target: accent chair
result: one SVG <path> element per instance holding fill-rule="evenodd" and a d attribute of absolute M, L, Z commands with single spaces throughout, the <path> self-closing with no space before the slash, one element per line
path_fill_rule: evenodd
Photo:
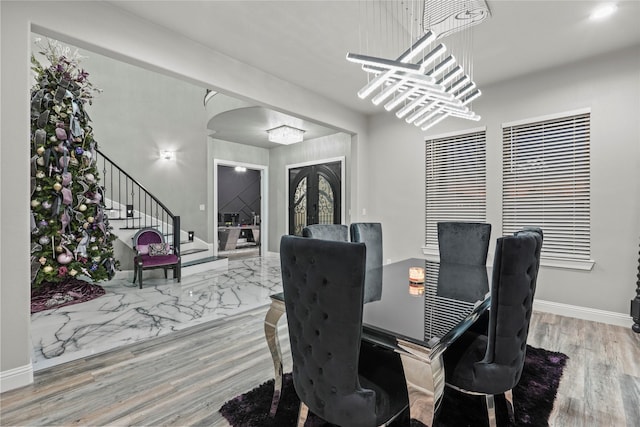
<path fill-rule="evenodd" d="M 449 263 L 473 265 L 485 265 L 486 263 L 491 231 L 491 224 L 487 223 L 459 222 L 438 222 L 437 226 L 439 251 L 441 263 Z"/>
<path fill-rule="evenodd" d="M 348 242 L 348 233 L 349 231 L 347 225 L 341 224 L 312 224 L 314 225 L 309 225 L 303 228 L 303 237 L 311 237 L 309 238 Z"/>
<path fill-rule="evenodd" d="M 309 410 L 329 423 L 345 427 L 370 427 L 389 424 L 399 416 L 405 416 L 408 410 L 408 396 L 400 359 L 396 354 L 361 342 L 366 248 L 364 243 L 356 243 L 304 238 L 286 235 L 281 238 L 280 251 L 284 296 L 292 355 L 294 387 L 301 402 L 297 426 L 304 426 Z"/>
<path fill-rule="evenodd" d="M 512 390 L 519 382 L 524 364 L 527 339 L 535 292 L 543 238 L 541 230 L 531 229 L 518 232 L 513 236 L 500 237 L 497 241 L 493 266 L 491 288 L 491 305 L 489 313 L 487 333 L 479 333 L 472 328 L 466 332 L 444 353 L 445 381 L 447 386 L 466 393 L 484 395 L 487 408 L 490 427 L 496 427 L 494 395 L 504 393 L 510 409 L 510 415 L 515 421 L 516 415 L 513 410 Z"/>
<path fill-rule="evenodd" d="M 350 226 L 350 238 L 352 242 L 360 242 L 365 243 L 366 249 L 366 265 L 365 280 L 364 303 L 380 300 L 382 293 L 382 271 L 383 259 L 382 228 L 381 223 L 352 223 Z"/>
<path fill-rule="evenodd" d="M 142 289 L 142 274 L 143 270 L 157 269 L 162 268 L 166 279 L 168 269 L 173 269 L 173 278 L 180 282 L 181 280 L 181 258 L 176 248 L 166 242 L 161 232 L 154 228 L 150 227 L 146 227 L 139 230 L 133 237 L 133 247 L 136 252 L 134 259 L 134 271 L 133 284 L 138 277 L 139 289 Z"/>

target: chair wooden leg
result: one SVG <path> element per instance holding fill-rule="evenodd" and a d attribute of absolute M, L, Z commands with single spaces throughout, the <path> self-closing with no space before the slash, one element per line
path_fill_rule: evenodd
<path fill-rule="evenodd" d="M 163 267 L 165 279 L 169 278 L 168 277 L 167 269 L 168 270 L 166 267 L 164 269 Z"/>
<path fill-rule="evenodd" d="M 515 407 L 513 404 L 513 395 L 512 390 L 509 390 L 504 393 L 506 402 L 507 404 L 507 410 L 510 422 L 514 424 L 515 424 Z"/>
<path fill-rule="evenodd" d="M 485 395 L 485 399 L 490 427 L 497 427 L 496 415 L 495 408 L 495 403 L 494 396 L 492 395 Z"/>
<path fill-rule="evenodd" d="M 308 409 L 307 405 L 302 402 L 300 404 L 299 414 L 298 416 L 297 427 L 304 427 L 308 414 L 309 409 Z"/>
<path fill-rule="evenodd" d="M 138 273 L 139 289 L 142 289 L 142 272 L 143 270 L 141 266 L 139 266 L 138 269 Z"/>

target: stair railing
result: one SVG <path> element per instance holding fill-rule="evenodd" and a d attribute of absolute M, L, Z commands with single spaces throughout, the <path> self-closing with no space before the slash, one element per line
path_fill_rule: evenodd
<path fill-rule="evenodd" d="M 133 230 L 148 227 L 156 228 L 175 249 L 177 254 L 180 255 L 180 216 L 175 215 L 155 196 L 146 189 L 136 180 L 116 164 L 107 156 L 99 150 L 96 150 L 96 165 L 102 172 L 102 185 L 104 192 L 105 212 L 117 213 L 117 217 L 110 214 L 109 219 L 125 220 L 125 226 L 119 229 Z"/>

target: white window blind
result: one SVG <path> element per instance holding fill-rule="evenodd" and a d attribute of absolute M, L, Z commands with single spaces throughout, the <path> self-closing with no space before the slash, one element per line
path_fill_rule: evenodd
<path fill-rule="evenodd" d="M 486 134 L 485 130 L 426 140 L 426 174 L 425 178 L 426 196 L 425 216 L 426 214 L 425 241 L 427 247 L 437 247 L 438 243 L 437 232 L 437 222 L 445 221 L 486 222 Z"/>
<path fill-rule="evenodd" d="M 513 125 L 503 125 L 503 234 L 507 235 L 528 226 L 542 227 L 544 234 L 542 257 L 581 261 L 590 260 L 590 112 L 576 114 L 528 123 Z"/>

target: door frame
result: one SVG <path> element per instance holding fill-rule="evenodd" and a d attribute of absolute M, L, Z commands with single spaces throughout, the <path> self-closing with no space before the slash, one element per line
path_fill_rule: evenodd
<path fill-rule="evenodd" d="M 260 165 L 243 162 L 232 161 L 214 158 L 213 161 L 213 225 L 214 235 L 213 254 L 217 257 L 219 250 L 218 237 L 218 166 L 229 166 L 231 167 L 242 166 L 248 169 L 260 171 L 260 195 L 261 199 L 260 206 L 261 211 L 260 216 L 260 242 L 259 256 L 266 256 L 268 244 L 268 226 L 269 222 L 268 207 L 268 165 Z"/>
<path fill-rule="evenodd" d="M 346 216 L 345 213 L 345 191 L 346 187 L 345 182 L 345 156 L 315 160 L 299 163 L 285 165 L 285 234 L 288 234 L 289 230 L 289 177 L 290 169 L 309 166 L 325 164 L 326 163 L 340 162 L 341 164 L 340 178 L 341 194 L 340 200 L 341 206 L 340 210 L 341 222 L 344 225 Z"/>

